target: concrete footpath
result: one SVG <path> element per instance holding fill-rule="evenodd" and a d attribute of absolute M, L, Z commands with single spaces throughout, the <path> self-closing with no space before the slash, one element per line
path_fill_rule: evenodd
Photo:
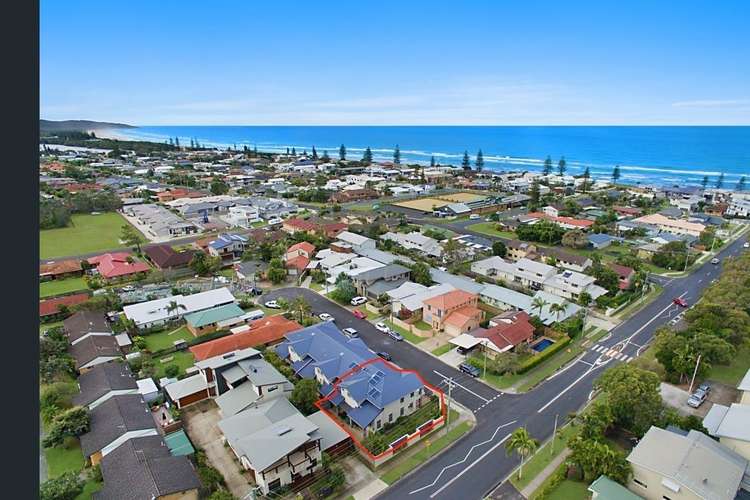
<path fill-rule="evenodd" d="M 526 498 L 529 498 L 555 471 L 567 458 L 572 451 L 566 448 L 557 456 L 535 477 L 532 480 L 528 485 L 521 490 L 521 494 Z"/>

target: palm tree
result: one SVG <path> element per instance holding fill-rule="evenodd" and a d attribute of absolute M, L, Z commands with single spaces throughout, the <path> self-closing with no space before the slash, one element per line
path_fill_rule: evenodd
<path fill-rule="evenodd" d="M 548 302 L 544 299 L 540 297 L 535 297 L 532 301 L 531 305 L 532 305 L 531 309 L 534 310 L 535 308 L 538 312 L 538 316 L 541 316 L 541 313 L 544 308 L 548 305 Z"/>
<path fill-rule="evenodd" d="M 289 304 L 289 310 L 297 314 L 298 321 L 301 322 L 311 311 L 311 307 L 307 301 L 300 295 L 291 300 Z"/>
<path fill-rule="evenodd" d="M 518 478 L 522 478 L 522 468 L 527 457 L 534 453 L 538 446 L 538 441 L 532 438 L 528 432 L 524 427 L 518 427 L 511 435 L 505 446 L 507 454 L 509 455 L 515 451 L 520 455 L 521 459 L 519 470 Z"/>
<path fill-rule="evenodd" d="M 172 314 L 172 313 L 180 309 L 186 310 L 188 308 L 183 304 L 179 303 L 175 301 L 170 301 L 168 305 L 165 308 L 166 311 L 171 318 Z"/>
<path fill-rule="evenodd" d="M 563 303 L 554 303 L 552 304 L 551 304 L 549 309 L 551 313 L 555 314 L 555 315 L 557 322 L 559 322 L 559 318 L 561 314 L 565 313 L 565 312 L 567 308 L 565 304 Z"/>

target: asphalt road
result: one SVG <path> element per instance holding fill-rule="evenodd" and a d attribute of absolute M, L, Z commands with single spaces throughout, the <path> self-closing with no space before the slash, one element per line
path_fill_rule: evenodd
<path fill-rule="evenodd" d="M 705 288 L 720 274 L 721 265 L 706 263 L 687 277 L 662 280 L 663 292 L 655 300 L 612 331 L 610 335 L 594 345 L 575 361 L 530 392 L 523 394 L 503 394 L 444 364 L 432 356 L 405 342 L 395 342 L 379 332 L 367 322 L 354 317 L 347 310 L 308 289 L 285 289 L 269 293 L 268 297 L 304 295 L 316 313 L 327 312 L 335 317 L 337 325 L 343 328 L 351 326 L 360 331 L 361 338 L 375 351 L 388 351 L 399 366 L 418 370 L 430 382 L 445 388 L 445 377 L 453 377 L 458 384 L 453 391 L 454 398 L 475 413 L 477 424 L 473 430 L 453 446 L 381 493 L 377 498 L 392 499 L 422 499 L 445 498 L 479 499 L 485 497 L 509 475 L 518 464 L 518 457 L 507 454 L 503 445 L 515 427 L 525 426 L 534 438 L 544 441 L 552 435 L 556 415 L 561 426 L 569 413 L 577 411 L 591 399 L 594 380 L 606 369 L 638 355 L 651 340 L 656 329 L 685 310 L 672 302 L 675 297 L 682 297 L 690 306 L 697 301 Z M 720 252 L 719 259 L 740 253 L 746 237 L 744 236 Z"/>

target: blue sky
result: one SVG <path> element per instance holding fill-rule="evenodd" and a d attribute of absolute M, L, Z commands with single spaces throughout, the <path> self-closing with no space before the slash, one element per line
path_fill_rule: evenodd
<path fill-rule="evenodd" d="M 107 120 L 143 125 L 298 124 L 378 125 L 399 124 L 541 125 L 572 124 L 750 124 L 750 38 L 747 34 L 750 2 L 648 1 L 607 2 L 515 1 L 416 2 L 398 1 L 361 2 L 127 1 L 90 2 L 41 0 L 40 101 L 42 118 Z"/>

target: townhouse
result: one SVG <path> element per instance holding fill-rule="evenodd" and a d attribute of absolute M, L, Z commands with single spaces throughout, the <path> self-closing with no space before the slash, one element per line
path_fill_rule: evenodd
<path fill-rule="evenodd" d="M 329 396 L 329 402 L 335 411 L 352 429 L 364 435 L 380 430 L 383 426 L 418 410 L 432 394 L 414 373 L 395 370 L 382 361 L 365 365 L 366 361 L 377 357 L 359 338 L 347 338 L 332 322 L 324 322 L 286 335 L 286 340 L 276 347 L 277 355 L 289 362 L 296 375 L 305 378 L 315 378 L 320 384 L 321 396 Z"/>
<path fill-rule="evenodd" d="M 100 364 L 79 376 L 77 381 L 79 390 L 78 394 L 73 396 L 73 404 L 77 406 L 84 406 L 92 410 L 112 397 L 117 395 L 138 393 L 138 387 L 135 377 L 126 363 L 120 362 L 115 362 L 104 364 Z"/>
<path fill-rule="evenodd" d="M 655 227 L 660 231 L 673 234 L 684 235 L 688 235 L 698 237 L 705 229 L 704 224 L 689 222 L 685 220 L 672 218 L 659 214 L 651 214 L 631 220 L 632 222 Z"/>
<path fill-rule="evenodd" d="M 448 335 L 456 336 L 477 328 L 483 317 L 483 312 L 477 308 L 478 295 L 469 293 L 462 290 L 455 290 L 423 300 L 425 307 L 422 313 L 424 321 L 430 324 L 434 332 L 445 331 Z"/>
<path fill-rule="evenodd" d="M 381 295 L 400 286 L 409 280 L 410 273 L 410 269 L 399 264 L 382 264 L 378 267 L 375 267 L 352 276 L 352 282 L 356 289 L 359 295 L 375 299 Z"/>
<path fill-rule="evenodd" d="M 207 246 L 208 254 L 215 257 L 220 257 L 224 260 L 233 260 L 241 257 L 248 241 L 247 237 L 234 233 L 220 234 L 214 239 L 208 242 Z"/>
<path fill-rule="evenodd" d="M 301 242 L 293 245 L 288 248 L 283 258 L 286 267 L 290 275 L 298 276 L 304 273 L 308 266 L 315 252 L 315 246 L 308 242 Z"/>

